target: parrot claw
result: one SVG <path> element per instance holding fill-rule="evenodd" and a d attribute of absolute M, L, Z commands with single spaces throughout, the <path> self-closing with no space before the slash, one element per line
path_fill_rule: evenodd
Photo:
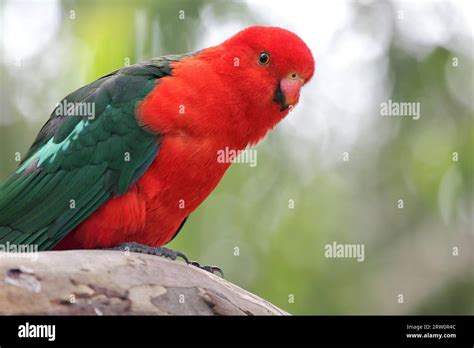
<path fill-rule="evenodd" d="M 189 260 L 186 255 L 180 252 L 176 252 L 176 256 L 182 258 L 188 266 L 189 265 L 194 266 L 198 268 L 202 269 L 213 274 L 216 274 L 216 271 L 223 279 L 224 277 L 224 273 L 222 269 L 216 266 L 212 266 L 208 265 L 201 266 L 198 262 L 194 261 L 189 261 Z"/>
<path fill-rule="evenodd" d="M 198 262 L 193 261 L 189 263 L 191 265 L 197 267 L 213 274 L 216 274 L 216 271 L 221 278 L 224 278 L 224 273 L 222 269 L 216 266 L 208 265 L 201 266 Z"/>
<path fill-rule="evenodd" d="M 178 257 L 182 258 L 187 265 L 191 265 L 214 274 L 218 273 L 224 279 L 224 273 L 222 269 L 218 267 L 214 266 L 207 265 L 201 266 L 198 262 L 194 261 L 190 261 L 186 255 L 178 251 L 173 250 L 165 247 L 153 247 L 141 244 L 134 242 L 128 242 L 112 248 L 107 248 L 110 250 L 116 250 L 140 253 L 164 257 L 175 261 Z"/>

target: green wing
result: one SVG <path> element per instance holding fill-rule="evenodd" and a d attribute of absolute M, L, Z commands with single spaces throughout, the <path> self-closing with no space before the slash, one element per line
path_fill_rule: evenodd
<path fill-rule="evenodd" d="M 171 74 L 170 61 L 179 60 L 180 56 L 169 56 L 156 59 L 121 69 L 77 90 L 63 99 L 41 130 L 20 166 L 0 188 L 0 244 L 36 244 L 39 250 L 50 249 L 62 239 L 75 227 L 114 195 L 123 194 L 144 173 L 158 153 L 159 142 L 156 135 L 149 133 L 136 122 L 135 107 L 154 87 L 157 79 Z M 91 114 L 84 115 L 84 109 L 76 109 L 76 113 L 64 115 L 64 106 L 61 113 L 55 112 L 64 105 L 64 100 L 73 105 L 89 105 L 90 110 L 95 110 L 95 115 L 92 120 Z"/>

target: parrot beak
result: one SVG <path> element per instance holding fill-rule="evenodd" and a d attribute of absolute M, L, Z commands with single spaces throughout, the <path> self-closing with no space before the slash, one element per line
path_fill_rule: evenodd
<path fill-rule="evenodd" d="M 276 89 L 274 97 L 274 101 L 281 105 L 281 111 L 285 110 L 289 107 L 297 103 L 299 99 L 300 90 L 304 83 L 304 79 L 295 73 L 291 73 L 284 77 L 280 82 Z"/>

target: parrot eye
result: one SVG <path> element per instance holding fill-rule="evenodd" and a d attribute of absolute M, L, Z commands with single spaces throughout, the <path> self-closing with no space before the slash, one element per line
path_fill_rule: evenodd
<path fill-rule="evenodd" d="M 267 65 L 269 63 L 270 59 L 270 55 L 266 52 L 261 52 L 259 56 L 258 61 L 260 65 Z"/>

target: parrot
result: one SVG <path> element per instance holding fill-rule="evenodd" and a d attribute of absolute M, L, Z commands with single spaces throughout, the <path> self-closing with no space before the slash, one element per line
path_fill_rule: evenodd
<path fill-rule="evenodd" d="M 240 31 L 220 44 L 190 53 L 164 56 L 123 67 L 80 88 L 68 95 L 56 106 L 17 168 L 0 186 L 0 244 L 35 245 L 40 250 L 101 249 L 124 249 L 174 258 L 180 256 L 187 262 L 199 267 L 199 263 L 189 261 L 184 254 L 163 247 L 177 235 L 190 215 L 205 200 L 218 184 L 231 164 L 216 160 L 218 151 L 226 148 L 236 151 L 255 145 L 286 116 L 299 101 L 301 88 L 314 76 L 315 64 L 311 50 L 299 36 L 283 28 L 267 26 L 252 26 Z M 78 108 L 59 109 L 65 105 L 93 104 L 94 116 L 83 115 Z M 218 267 L 207 266 L 202 268 L 212 272 Z"/>

